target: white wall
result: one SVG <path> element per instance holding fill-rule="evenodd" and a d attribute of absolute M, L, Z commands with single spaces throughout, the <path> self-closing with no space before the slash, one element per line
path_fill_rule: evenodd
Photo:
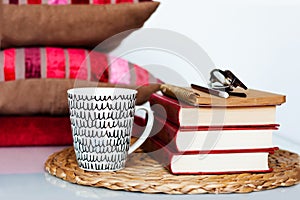
<path fill-rule="evenodd" d="M 282 135 L 300 143 L 300 109 L 299 105 L 300 93 L 300 84 L 298 79 L 300 71 L 300 0 L 160 0 L 161 4 L 158 10 L 149 20 L 144 27 L 153 28 L 160 28 L 172 30 L 185 35 L 193 40 L 203 48 L 218 67 L 225 69 L 229 69 L 236 73 L 244 82 L 248 87 L 275 92 L 287 95 L 287 103 L 278 108 L 277 117 L 277 121 L 281 124 L 280 131 Z M 187 71 L 185 76 L 189 76 Z"/>

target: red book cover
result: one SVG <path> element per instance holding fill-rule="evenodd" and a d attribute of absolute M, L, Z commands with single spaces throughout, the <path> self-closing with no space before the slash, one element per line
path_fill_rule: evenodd
<path fill-rule="evenodd" d="M 257 173 L 261 173 L 270 172 L 273 170 L 268 167 L 268 154 L 272 153 L 279 148 L 258 149 L 234 151 L 224 151 L 196 152 L 176 152 L 168 147 L 162 142 L 154 138 L 148 138 L 142 147 L 145 152 L 173 174 L 228 174 L 248 172 Z M 214 166 L 211 166 L 209 171 L 201 171 L 200 168 L 201 167 L 198 162 L 198 160 L 205 159 L 205 156 L 214 155 L 220 156 L 220 158 L 224 157 L 227 155 L 237 156 L 241 156 L 245 159 L 238 159 L 241 163 L 247 160 L 247 157 L 244 156 L 249 154 L 251 159 L 252 154 L 265 154 L 265 159 L 263 164 L 267 167 L 261 167 L 261 169 L 253 169 L 245 167 L 244 169 L 240 170 L 220 170 L 220 169 L 213 171 L 214 167 L 218 168 L 222 167 L 222 162 L 221 162 Z M 184 170 L 176 169 L 176 160 L 187 156 L 193 156 L 194 163 L 187 163 L 181 164 L 181 168 Z M 203 165 L 208 165 L 208 162 L 202 162 Z M 231 162 L 233 166 L 238 163 L 234 162 Z M 199 166 L 199 169 L 196 167 Z"/>
<path fill-rule="evenodd" d="M 181 125 L 180 124 L 179 116 L 180 110 L 183 106 L 189 107 L 193 107 L 186 104 L 184 104 L 180 105 L 179 102 L 171 98 L 164 96 L 156 94 L 152 94 L 149 99 L 150 104 L 152 109 L 153 110 L 155 115 L 158 115 L 164 118 L 168 118 L 168 120 L 177 125 Z M 162 110 L 160 106 L 164 107 L 163 108 Z"/>

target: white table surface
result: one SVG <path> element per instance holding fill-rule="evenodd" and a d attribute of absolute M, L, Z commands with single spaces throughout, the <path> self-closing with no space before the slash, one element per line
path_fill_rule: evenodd
<path fill-rule="evenodd" d="M 240 199 L 245 199 L 249 200 L 254 199 L 270 199 L 274 200 L 285 199 L 299 199 L 300 189 L 300 184 L 292 187 L 282 187 L 270 190 L 245 194 L 220 194 L 216 195 L 212 194 L 186 195 L 149 194 L 145 194 L 137 192 L 115 191 L 103 188 L 95 188 L 73 184 L 67 182 L 52 176 L 46 173 L 43 168 L 43 165 L 48 156 L 54 152 L 65 147 L 21 147 L 19 148 L 0 148 L 0 199 L 11 200 L 17 199 L 20 200 L 53 200 L 53 199 L 57 200 L 61 199 L 66 200 L 70 199 L 74 200 L 81 199 L 103 199 L 101 200 L 110 199 L 144 199 L 178 199 L 182 200 L 187 199 Z M 300 153 L 300 145 L 284 139 L 278 134 L 274 134 L 274 144 L 278 145 L 280 148 L 295 152 Z"/>

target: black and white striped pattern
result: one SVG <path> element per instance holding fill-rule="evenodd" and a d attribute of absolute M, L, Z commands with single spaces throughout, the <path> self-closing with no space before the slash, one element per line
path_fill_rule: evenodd
<path fill-rule="evenodd" d="M 76 94 L 76 88 L 73 92 L 68 92 L 68 99 L 70 111 L 71 126 L 73 135 L 73 142 L 77 160 L 80 167 L 89 171 L 114 171 L 124 168 L 130 144 L 131 133 L 133 124 L 135 108 L 136 91 L 124 89 L 128 91 L 128 93 L 117 94 L 122 89 L 116 89 L 116 94 L 102 95 L 92 95 Z M 106 88 L 103 90 L 110 90 L 110 88 Z"/>

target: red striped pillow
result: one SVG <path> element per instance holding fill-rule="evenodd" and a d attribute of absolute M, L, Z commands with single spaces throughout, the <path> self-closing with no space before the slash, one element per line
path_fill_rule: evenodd
<path fill-rule="evenodd" d="M 109 4 L 128 3 L 136 3 L 144 1 L 151 1 L 149 0 L 2 0 L 3 4 L 20 4 L 18 5 L 25 4 L 39 4 L 58 5 L 77 4 Z"/>
<path fill-rule="evenodd" d="M 22 79 L 39 78 L 60 78 L 75 79 L 104 82 L 115 84 L 138 85 L 146 85 L 150 83 L 159 83 L 161 82 L 146 70 L 137 65 L 120 58 L 115 57 L 98 52 L 85 50 L 86 49 L 62 48 L 45 47 L 47 48 L 13 48 L 0 51 L 0 81 L 9 81 Z"/>

